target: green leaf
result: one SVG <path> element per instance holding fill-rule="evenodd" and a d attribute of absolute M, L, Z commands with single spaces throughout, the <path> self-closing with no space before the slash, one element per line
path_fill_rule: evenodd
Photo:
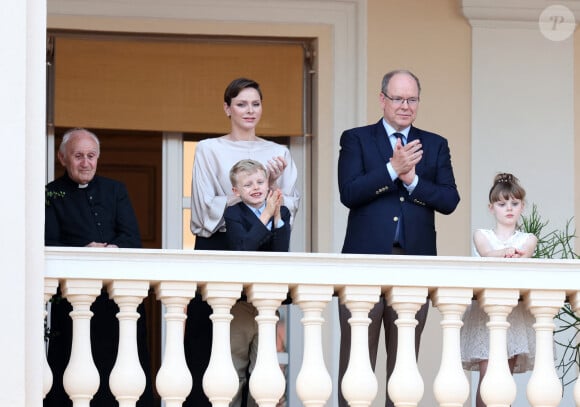
<path fill-rule="evenodd" d="M 537 206 L 533 203 L 530 215 L 522 217 L 522 231 L 533 234 L 539 239 L 533 258 L 563 259 L 576 259 L 580 257 L 574 250 L 574 242 L 576 238 L 576 230 L 571 230 L 573 218 L 569 219 L 562 230 L 547 230 L 550 221 L 544 221 L 538 212 Z M 558 333 L 566 333 L 566 335 L 561 335 L 557 337 L 568 337 L 566 341 L 555 340 L 556 346 L 562 351 L 562 355 L 556 366 L 563 386 L 575 382 L 577 378 L 576 373 L 580 365 L 580 346 L 578 339 L 580 335 L 580 319 L 573 311 L 570 304 L 566 302 L 555 318 L 560 325 L 554 332 L 556 338 Z"/>

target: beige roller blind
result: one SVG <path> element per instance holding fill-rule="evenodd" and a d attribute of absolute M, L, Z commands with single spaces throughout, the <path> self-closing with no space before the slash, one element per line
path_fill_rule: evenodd
<path fill-rule="evenodd" d="M 223 110 L 223 91 L 232 79 L 243 76 L 256 80 L 260 84 L 263 94 L 263 114 L 258 130 L 258 135 L 277 136 L 303 136 L 303 46 L 295 43 L 276 43 L 195 41 L 113 38 L 81 38 L 57 36 L 55 42 L 54 120 L 57 127 L 76 127 L 226 134 L 229 130 L 229 122 Z"/>

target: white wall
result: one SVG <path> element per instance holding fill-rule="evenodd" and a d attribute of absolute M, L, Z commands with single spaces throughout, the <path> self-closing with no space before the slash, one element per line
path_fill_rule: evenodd
<path fill-rule="evenodd" d="M 541 35 L 537 25 L 521 27 L 473 27 L 473 64 L 472 199 L 472 228 L 491 227 L 494 223 L 487 210 L 487 196 L 496 172 L 512 172 L 518 177 L 527 191 L 529 207 L 535 202 L 542 217 L 550 220 L 550 225 L 561 226 L 574 214 L 574 144 L 573 89 L 574 79 L 572 38 L 559 42 L 550 41 Z"/>

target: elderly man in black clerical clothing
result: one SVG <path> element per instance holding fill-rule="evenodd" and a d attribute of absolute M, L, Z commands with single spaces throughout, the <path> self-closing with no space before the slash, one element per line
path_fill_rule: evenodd
<path fill-rule="evenodd" d="M 46 185 L 45 216 L 45 246 L 56 246 L 141 248 L 141 241 L 137 220 L 125 186 L 121 182 L 95 175 L 100 151 L 100 144 L 96 135 L 86 129 L 72 129 L 65 134 L 58 151 L 58 159 L 66 170 L 63 176 Z M 94 314 L 91 320 L 91 343 L 93 358 L 100 375 L 100 387 L 90 403 L 91 407 L 109 407 L 119 405 L 109 388 L 108 379 L 116 359 L 119 339 L 119 330 L 117 317 L 118 307 L 104 289 L 91 307 Z M 48 352 L 48 361 L 53 372 L 54 380 L 52 388 L 44 400 L 44 407 L 65 407 L 73 405 L 63 387 L 63 374 L 70 358 L 72 339 L 72 321 L 69 315 L 72 307 L 68 301 L 60 296 L 60 291 L 53 299 L 51 307 L 51 324 Z M 140 315 L 137 324 L 137 335 L 139 359 L 146 374 L 146 388 L 136 406 L 143 407 L 153 406 L 153 396 L 146 339 L 146 325 L 143 303 L 138 308 Z"/>

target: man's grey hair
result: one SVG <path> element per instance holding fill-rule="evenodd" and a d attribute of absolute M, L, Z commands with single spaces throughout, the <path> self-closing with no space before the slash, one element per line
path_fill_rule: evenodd
<path fill-rule="evenodd" d="M 97 136 L 92 132 L 86 129 L 82 128 L 74 128 L 69 130 L 64 134 L 63 138 L 59 147 L 59 153 L 64 156 L 66 151 L 66 146 L 68 142 L 73 135 L 81 133 L 86 134 L 92 137 L 95 142 L 97 146 L 97 152 L 100 156 L 100 142 Z"/>
<path fill-rule="evenodd" d="M 418 88 L 419 96 L 421 92 L 421 87 L 420 82 L 417 76 L 410 71 L 408 70 L 401 69 L 397 70 L 394 70 L 389 72 L 385 74 L 382 80 L 381 89 L 382 92 L 385 93 L 387 92 L 387 88 L 390 80 L 394 76 L 398 74 L 405 74 L 413 78 L 416 82 Z"/>

